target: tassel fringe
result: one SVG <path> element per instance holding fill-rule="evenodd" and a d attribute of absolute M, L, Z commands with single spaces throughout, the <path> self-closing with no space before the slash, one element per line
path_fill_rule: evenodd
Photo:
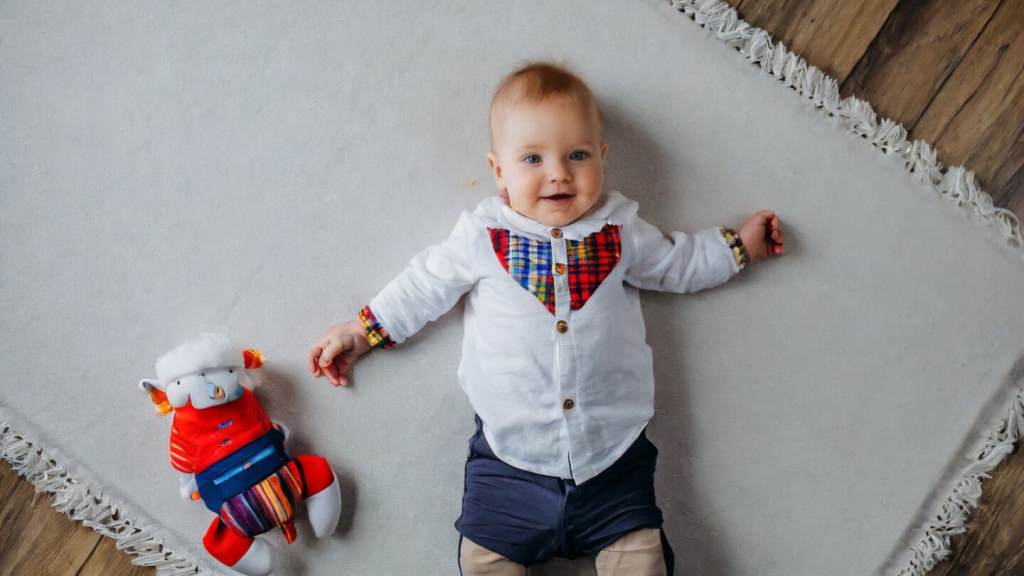
<path fill-rule="evenodd" d="M 879 120 L 871 105 L 854 97 L 840 99 L 838 82 L 787 49 L 783 43 L 773 41 L 767 32 L 740 19 L 735 9 L 720 0 L 670 0 L 671 5 L 702 27 L 714 32 L 718 38 L 822 110 L 839 121 L 845 128 L 867 140 L 887 154 L 897 153 L 903 160 L 905 169 L 917 180 L 926 184 L 948 203 L 960 207 L 977 220 L 996 230 L 1010 246 L 1018 248 L 1024 261 L 1024 246 L 1019 219 L 1012 211 L 994 206 L 991 196 L 978 188 L 974 173 L 961 166 L 951 167 L 944 173 L 933 148 L 923 140 L 907 141 L 907 133 L 902 125 L 890 119 Z"/>
<path fill-rule="evenodd" d="M 832 117 L 836 117 L 844 127 L 866 139 L 886 154 L 897 153 L 904 161 L 904 167 L 916 180 L 929 184 L 937 194 L 951 204 L 965 209 L 979 220 L 999 231 L 1009 245 L 1024 249 L 1020 223 L 1015 213 L 993 206 L 992 197 L 978 188 L 973 172 L 957 165 L 944 172 L 933 148 L 923 140 L 908 141 L 904 126 L 887 118 L 879 121 L 870 104 L 853 96 L 840 99 L 838 82 L 790 51 L 780 42 L 773 42 L 768 33 L 741 20 L 735 10 L 721 0 L 670 0 L 671 5 L 702 27 L 714 31 L 718 38 Z M 55 495 L 54 509 L 116 541 L 117 548 L 133 556 L 132 564 L 155 567 L 159 576 L 210 575 L 214 573 L 202 562 L 187 560 L 165 546 L 166 532 L 127 517 L 121 504 L 75 479 L 51 450 L 40 447 L 12 429 L 8 423 L 0 420 L 0 453 L 19 475 L 27 478 L 38 491 Z M 1006 418 L 988 435 L 935 518 L 923 527 L 925 533 L 898 576 L 922 576 L 951 553 L 950 536 L 966 532 L 965 522 L 978 503 L 981 493 L 981 481 L 1013 450 L 1024 426 L 1024 391 L 1019 392 L 1008 410 Z"/>
<path fill-rule="evenodd" d="M 923 526 L 924 534 L 918 544 L 911 549 L 911 554 L 903 568 L 898 572 L 899 576 L 922 576 L 951 554 L 951 536 L 966 532 L 966 521 L 976 508 L 982 493 L 981 480 L 991 478 L 990 472 L 1007 456 L 1012 453 L 1024 426 L 1024 389 L 1017 394 L 1007 411 L 1006 416 L 984 439 L 981 446 L 970 457 L 973 461 L 960 473 L 960 479 L 933 519 Z"/>
<path fill-rule="evenodd" d="M 0 418 L 0 454 L 20 476 L 24 477 L 34 486 L 37 493 L 45 492 L 56 497 L 52 507 L 70 518 L 116 541 L 116 548 L 133 556 L 132 563 L 141 566 L 154 567 L 158 576 L 214 575 L 204 563 L 187 560 L 164 545 L 170 534 L 127 516 L 123 504 L 112 499 L 71 474 L 62 462 L 56 451 L 41 447 L 13 429 L 6 421 Z"/>
<path fill-rule="evenodd" d="M 1011 211 L 993 206 L 992 197 L 977 186 L 974 173 L 961 166 L 953 166 L 943 173 L 934 148 L 922 140 L 907 141 L 907 133 L 902 125 L 890 119 L 879 120 L 869 103 L 852 96 L 841 100 L 838 82 L 787 49 L 782 42 L 773 42 L 768 32 L 742 21 L 735 10 L 721 0 L 670 0 L 671 5 L 703 28 L 713 31 L 718 38 L 832 117 L 837 118 L 842 126 L 866 139 L 887 154 L 897 153 L 904 161 L 904 168 L 917 180 L 927 184 L 945 201 L 962 209 L 979 221 L 998 231 L 1008 244 L 1020 250 L 1024 261 L 1024 242 L 1018 217 Z M 961 472 L 959 481 L 932 521 L 921 527 L 924 534 L 914 548 L 898 576 L 923 576 L 952 552 L 950 536 L 966 532 L 966 520 L 977 507 L 982 492 L 981 481 L 1008 455 L 1012 453 L 1024 426 L 1024 390 L 1020 390 L 1008 410 L 1006 418 L 986 436 L 980 449 L 971 455 L 972 463 Z"/>

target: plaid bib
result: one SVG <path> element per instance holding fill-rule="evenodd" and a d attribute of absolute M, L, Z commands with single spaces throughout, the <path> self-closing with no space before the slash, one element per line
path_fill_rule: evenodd
<path fill-rule="evenodd" d="M 558 264 L 553 263 L 550 243 L 535 240 L 513 234 L 505 229 L 488 228 L 495 254 L 510 276 L 525 289 L 538 298 L 551 314 L 555 315 L 555 301 L 553 275 Z M 556 270 L 560 273 L 567 273 L 571 300 L 571 310 L 580 310 L 619 261 L 621 253 L 620 225 L 606 224 L 602 229 L 578 241 L 566 240 L 568 261 L 567 270 Z"/>

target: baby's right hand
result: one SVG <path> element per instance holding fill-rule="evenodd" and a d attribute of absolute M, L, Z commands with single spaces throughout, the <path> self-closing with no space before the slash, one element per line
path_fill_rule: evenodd
<path fill-rule="evenodd" d="M 333 386 L 346 386 L 350 383 L 346 373 L 357 358 L 371 348 L 363 323 L 358 319 L 353 321 L 337 324 L 329 328 L 311 349 L 309 353 L 309 367 L 311 374 L 318 378 L 324 374 Z"/>

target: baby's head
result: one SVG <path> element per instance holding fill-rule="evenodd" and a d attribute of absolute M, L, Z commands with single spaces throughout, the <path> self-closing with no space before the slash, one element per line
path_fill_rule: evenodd
<path fill-rule="evenodd" d="M 600 199 L 602 189 L 603 159 L 608 146 L 603 142 L 601 119 L 593 94 L 584 82 L 568 71 L 548 63 L 531 63 L 508 75 L 495 91 L 490 110 L 491 151 L 487 155 L 499 189 L 506 192 L 512 208 L 524 215 L 549 226 L 565 226 L 586 214 Z"/>

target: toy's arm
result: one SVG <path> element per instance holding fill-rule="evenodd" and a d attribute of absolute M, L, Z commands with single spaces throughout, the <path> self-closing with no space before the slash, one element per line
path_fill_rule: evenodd
<path fill-rule="evenodd" d="M 285 441 L 289 437 L 290 431 L 282 422 L 272 420 L 271 422 L 273 426 L 279 430 L 283 434 Z"/>
<path fill-rule="evenodd" d="M 199 500 L 197 483 L 196 482 L 195 475 L 191 473 L 179 472 L 179 493 L 182 500 Z"/>
<path fill-rule="evenodd" d="M 188 474 L 193 473 L 193 468 L 196 455 L 198 449 L 195 443 L 189 440 L 185 435 L 181 433 L 176 425 L 172 424 L 170 438 L 170 458 L 172 465 L 177 471 Z"/>
<path fill-rule="evenodd" d="M 449 238 L 440 244 L 431 246 L 417 254 L 402 272 L 358 313 L 366 327 L 371 346 L 381 345 L 386 348 L 403 341 L 417 332 L 427 323 L 435 320 L 453 307 L 460 297 L 471 289 L 478 279 L 471 263 L 469 240 L 474 232 L 473 218 L 470 212 L 464 211 Z"/>
<path fill-rule="evenodd" d="M 657 228 L 637 216 L 626 236 L 633 244 L 633 256 L 625 275 L 626 282 L 638 288 L 659 291 L 679 293 L 694 292 L 713 287 L 730 279 L 742 269 L 727 237 L 734 232 L 716 226 L 696 233 L 674 232 L 668 237 Z"/>

